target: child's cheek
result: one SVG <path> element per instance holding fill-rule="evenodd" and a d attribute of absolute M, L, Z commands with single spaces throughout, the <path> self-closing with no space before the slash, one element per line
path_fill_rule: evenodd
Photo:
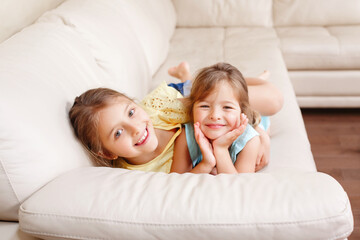
<path fill-rule="evenodd" d="M 240 114 L 235 114 L 237 115 L 231 115 L 229 119 L 229 122 L 231 122 L 231 126 L 232 128 L 236 128 L 237 126 L 238 124 L 239 126 L 240 120 Z"/>
<path fill-rule="evenodd" d="M 196 110 L 193 111 L 193 117 L 194 123 L 199 122 L 201 125 L 202 123 L 202 119 L 203 119 L 202 115 L 200 111 L 196 109 Z"/>

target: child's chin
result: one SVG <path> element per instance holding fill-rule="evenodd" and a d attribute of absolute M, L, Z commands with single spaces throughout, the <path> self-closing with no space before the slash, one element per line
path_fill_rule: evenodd
<path fill-rule="evenodd" d="M 212 133 L 208 134 L 205 134 L 206 137 L 210 140 L 214 140 L 221 136 L 223 134 L 217 134 Z"/>

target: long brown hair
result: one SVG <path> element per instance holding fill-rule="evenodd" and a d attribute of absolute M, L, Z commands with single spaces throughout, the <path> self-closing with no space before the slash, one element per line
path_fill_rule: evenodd
<path fill-rule="evenodd" d="M 227 81 L 233 88 L 238 98 L 238 100 L 241 110 L 248 118 L 251 125 L 255 127 L 260 123 L 261 117 L 259 113 L 251 108 L 249 103 L 248 88 L 245 80 L 243 76 L 239 70 L 235 67 L 230 64 L 221 62 L 214 65 L 201 69 L 198 73 L 193 83 L 190 95 L 187 103 L 190 117 L 193 121 L 193 107 L 195 103 L 202 100 L 208 96 L 214 89 L 219 82 L 223 81 Z"/>
<path fill-rule="evenodd" d="M 104 158 L 98 155 L 99 152 L 105 155 L 109 155 L 109 152 L 104 148 L 102 144 L 98 133 L 99 111 L 105 107 L 114 99 L 118 97 L 124 97 L 130 100 L 127 96 L 114 90 L 106 88 L 95 88 L 87 91 L 75 98 L 74 103 L 72 107 L 69 112 L 69 117 L 74 130 L 75 134 L 90 155 L 95 165 L 100 166 L 105 166 L 112 167 L 116 165 L 115 161 Z"/>

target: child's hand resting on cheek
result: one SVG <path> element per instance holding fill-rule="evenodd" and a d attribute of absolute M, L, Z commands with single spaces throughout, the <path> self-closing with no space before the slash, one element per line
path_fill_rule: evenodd
<path fill-rule="evenodd" d="M 201 151 L 203 155 L 203 161 L 213 168 L 215 167 L 216 163 L 215 157 L 214 156 L 212 144 L 210 142 L 205 136 L 201 130 L 200 128 L 200 124 L 201 123 L 198 122 L 194 123 L 194 131 L 195 139 L 198 144 Z"/>
<path fill-rule="evenodd" d="M 248 119 L 246 115 L 242 113 L 240 116 L 240 121 L 238 121 L 235 128 L 231 131 L 218 138 L 213 141 L 213 147 L 220 148 L 229 148 L 229 147 L 239 136 L 243 134 L 245 130 L 248 123 Z"/>

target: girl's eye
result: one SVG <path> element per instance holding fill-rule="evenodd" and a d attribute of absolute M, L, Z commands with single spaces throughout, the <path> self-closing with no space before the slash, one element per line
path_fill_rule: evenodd
<path fill-rule="evenodd" d="M 119 138 L 122 133 L 123 130 L 120 129 L 116 131 L 114 135 L 116 140 L 118 138 Z"/>
<path fill-rule="evenodd" d="M 230 106 L 224 106 L 224 109 L 232 109 L 232 107 Z"/>
<path fill-rule="evenodd" d="M 198 107 L 203 108 L 209 108 L 209 105 L 201 105 Z"/>
<path fill-rule="evenodd" d="M 131 109 L 129 112 L 128 116 L 131 117 L 134 115 L 135 111 L 135 109 Z"/>

